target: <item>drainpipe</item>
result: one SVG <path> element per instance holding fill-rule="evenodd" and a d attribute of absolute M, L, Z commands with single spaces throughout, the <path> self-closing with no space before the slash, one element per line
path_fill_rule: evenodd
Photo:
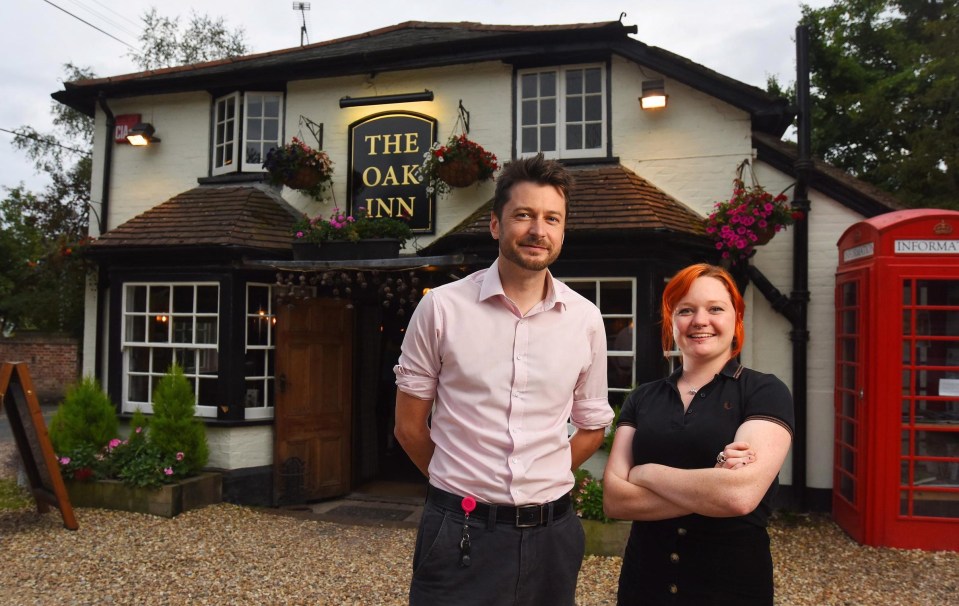
<path fill-rule="evenodd" d="M 100 237 L 107 231 L 108 225 L 113 143 L 115 127 L 115 116 L 108 106 L 105 95 L 101 92 L 98 97 L 98 102 L 106 117 L 106 132 L 100 210 L 97 218 Z M 106 275 L 101 263 L 98 264 L 96 313 L 95 330 L 95 348 L 94 375 L 105 388 L 107 384 L 103 361 L 104 344 L 103 327 L 107 326 L 106 309 Z"/>
<path fill-rule="evenodd" d="M 810 154 L 811 140 L 811 111 L 809 93 L 809 34 L 807 26 L 799 25 L 796 30 L 797 70 L 796 90 L 798 109 L 798 157 L 795 162 L 796 182 L 792 204 L 803 216 L 794 223 L 793 278 L 793 289 L 789 296 L 793 313 L 793 330 L 789 333 L 793 346 L 793 390 L 795 421 L 797 436 L 793 443 L 793 467 L 792 482 L 796 489 L 797 503 L 800 511 L 807 510 L 807 448 L 808 434 L 807 409 L 807 371 L 809 334 L 808 325 L 808 308 L 810 297 L 808 286 L 809 248 L 809 223 L 810 201 L 808 197 L 809 175 L 813 166 Z"/>

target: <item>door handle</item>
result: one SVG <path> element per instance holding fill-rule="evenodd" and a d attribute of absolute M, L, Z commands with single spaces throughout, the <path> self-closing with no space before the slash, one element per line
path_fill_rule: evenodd
<path fill-rule="evenodd" d="M 278 382 L 278 386 L 281 393 L 285 393 L 287 384 L 287 379 L 285 373 L 277 377 Z"/>

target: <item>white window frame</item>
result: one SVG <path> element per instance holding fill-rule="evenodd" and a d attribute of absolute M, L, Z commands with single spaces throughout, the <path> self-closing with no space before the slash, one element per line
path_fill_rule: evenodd
<path fill-rule="evenodd" d="M 275 388 L 275 355 L 276 317 L 273 308 L 273 284 L 249 282 L 246 289 L 245 320 L 245 356 L 252 351 L 259 351 L 265 357 L 264 366 L 264 375 L 244 376 L 244 407 L 245 419 L 270 419 L 274 418 L 275 407 L 269 405 L 269 391 Z M 251 287 L 268 289 L 267 308 L 251 312 L 250 293 Z M 261 323 L 266 331 L 266 344 L 250 344 L 251 328 L 256 323 Z M 260 393 L 256 396 L 257 400 L 256 406 L 247 400 L 247 385 L 253 382 L 260 383 Z"/>
<path fill-rule="evenodd" d="M 283 94 L 273 91 L 248 91 L 243 94 L 243 115 L 242 144 L 241 149 L 242 157 L 241 170 L 247 172 L 263 172 L 262 164 L 269 150 L 282 146 L 282 128 L 284 117 Z M 252 116 L 250 110 L 251 98 L 258 97 L 264 112 L 258 116 Z M 249 146 L 255 144 L 261 153 L 260 161 L 248 162 L 248 156 Z M 270 96 L 276 99 L 277 115 L 272 117 L 264 114 Z M 275 122 L 275 137 L 267 138 L 263 135 L 266 122 Z M 252 131 L 251 120 L 260 120 L 260 137 L 255 139 L 250 136 Z"/>
<path fill-rule="evenodd" d="M 636 381 L 636 320 L 637 294 L 636 289 L 637 279 L 633 277 L 572 277 L 570 278 L 557 278 L 568 285 L 581 284 L 592 284 L 595 290 L 596 299 L 595 303 L 604 319 L 627 319 L 627 325 L 632 327 L 629 343 L 629 349 L 612 349 L 608 342 L 607 351 L 607 364 L 613 363 L 614 358 L 631 357 L 632 361 L 630 373 L 630 387 L 609 387 L 607 391 L 626 394 L 630 393 L 635 385 Z M 626 283 L 630 284 L 630 313 L 612 313 L 604 312 L 602 301 L 602 284 L 609 282 Z"/>
<path fill-rule="evenodd" d="M 554 73 L 556 77 L 555 104 L 555 122 L 539 122 L 541 105 L 537 103 L 537 120 L 532 124 L 538 127 L 553 125 L 555 129 L 556 149 L 552 151 L 542 151 L 545 157 L 555 159 L 586 158 L 603 157 L 607 155 L 608 106 L 607 67 L 604 63 L 592 63 L 518 70 L 516 74 L 516 103 L 515 132 L 517 153 L 519 157 L 528 157 L 540 152 L 539 136 L 537 136 L 537 151 L 523 151 L 523 120 L 524 104 L 522 80 L 525 75 L 548 73 Z M 589 95 L 600 95 L 600 145 L 594 148 L 574 149 L 567 149 L 567 127 L 572 124 L 596 123 L 596 120 L 585 121 L 585 99 L 582 107 L 583 119 L 572 123 L 567 120 L 567 101 L 574 96 L 588 96 L 585 92 L 573 95 L 567 92 L 567 73 L 573 70 L 599 69 L 600 92 Z M 525 99 L 529 101 L 536 100 L 541 101 L 552 97 L 538 97 Z M 528 129 L 532 125 L 525 125 Z"/>
<path fill-rule="evenodd" d="M 234 92 L 214 99 L 213 122 L 213 131 L 211 151 L 211 171 L 213 175 L 231 174 L 239 171 L 254 172 L 263 172 L 262 159 L 258 162 L 247 162 L 247 145 L 254 142 L 262 151 L 263 159 L 270 148 L 282 146 L 282 127 L 284 123 L 284 93 L 275 91 L 248 91 L 246 92 Z M 251 129 L 247 118 L 276 121 L 276 138 L 267 140 L 261 136 L 251 140 L 248 135 Z M 250 98 L 259 96 L 265 109 L 267 97 L 275 96 L 277 103 L 277 116 L 250 116 L 249 108 Z M 232 117 L 228 117 L 230 105 L 233 109 Z M 267 142 L 275 142 L 271 147 Z"/>
<path fill-rule="evenodd" d="M 153 369 L 153 357 L 156 350 L 171 349 L 171 359 L 178 362 L 176 350 L 191 350 L 196 360 L 210 356 L 217 362 L 215 371 L 201 372 L 200 364 L 195 364 L 192 372 L 184 368 L 185 377 L 192 380 L 195 397 L 199 397 L 200 379 L 219 380 L 219 356 L 220 284 L 216 282 L 128 282 L 123 285 L 121 315 L 122 378 L 121 407 L 124 412 L 132 413 L 139 409 L 145 413 L 153 413 L 153 396 L 154 382 L 164 375 L 167 369 Z M 211 286 L 216 288 L 217 312 L 197 312 L 196 288 Z M 174 311 L 172 306 L 174 287 L 194 287 L 193 308 L 191 312 Z M 155 288 L 170 288 L 170 303 L 165 312 L 150 310 L 150 290 Z M 167 325 L 167 340 L 158 342 L 149 340 L 149 322 L 152 316 L 165 316 L 162 322 Z M 131 401 L 130 394 L 131 377 L 147 377 L 147 401 Z M 211 343 L 197 342 L 199 328 L 198 319 L 213 320 L 216 327 L 216 339 Z M 189 319 L 191 328 L 191 342 L 174 342 L 174 329 L 177 319 Z M 128 299 L 132 288 L 146 287 L 146 310 L 133 310 Z M 147 349 L 147 370 L 131 370 L 131 356 L 134 349 Z M 201 405 L 197 403 L 195 416 L 213 418 L 217 416 L 217 405 Z M 138 320 L 144 321 L 144 340 L 131 339 L 130 323 Z"/>

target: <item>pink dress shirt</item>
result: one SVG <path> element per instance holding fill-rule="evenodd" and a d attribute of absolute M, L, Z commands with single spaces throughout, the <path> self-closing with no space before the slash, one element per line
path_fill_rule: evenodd
<path fill-rule="evenodd" d="M 407 330 L 398 364 L 394 368 L 398 388 L 413 397 L 434 402 L 430 435 L 436 447 L 429 466 L 430 484 L 459 495 L 470 495 L 482 502 L 516 506 L 550 502 L 569 492 L 573 484 L 567 419 L 577 428 L 596 429 L 608 426 L 614 417 L 607 398 L 607 361 L 605 328 L 598 308 L 549 274 L 550 289 L 545 299 L 523 316 L 503 291 L 496 262 L 489 268 L 430 291 L 417 306 Z"/>

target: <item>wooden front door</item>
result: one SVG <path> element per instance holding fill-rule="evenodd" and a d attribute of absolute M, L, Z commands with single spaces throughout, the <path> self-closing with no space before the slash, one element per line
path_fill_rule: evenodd
<path fill-rule="evenodd" d="M 291 306 L 280 305 L 277 316 L 275 438 L 274 451 L 274 503 L 283 504 L 340 496 L 349 492 L 351 477 L 351 439 L 353 311 L 344 301 L 327 299 L 306 299 Z"/>

